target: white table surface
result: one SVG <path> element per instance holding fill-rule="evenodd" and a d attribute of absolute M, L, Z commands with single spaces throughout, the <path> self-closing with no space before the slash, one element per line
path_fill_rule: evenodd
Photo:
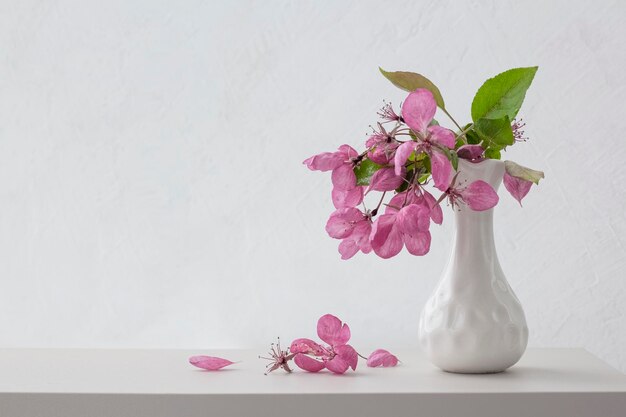
<path fill-rule="evenodd" d="M 514 417 L 519 416 L 626 417 L 626 377 L 582 349 L 529 349 L 518 364 L 504 373 L 484 375 L 462 375 L 446 373 L 434 368 L 415 350 L 394 350 L 402 362 L 397 368 L 367 368 L 361 360 L 356 372 L 334 375 L 324 371 L 318 374 L 309 374 L 296 369 L 291 375 L 279 370 L 267 376 L 263 375 L 265 362 L 256 357 L 266 350 L 146 350 L 0 349 L 0 416 L 61 416 L 65 417 L 84 416 L 151 416 L 334 416 L 449 416 Z M 241 362 L 219 371 L 204 371 L 188 365 L 187 358 L 195 354 L 207 354 Z"/>

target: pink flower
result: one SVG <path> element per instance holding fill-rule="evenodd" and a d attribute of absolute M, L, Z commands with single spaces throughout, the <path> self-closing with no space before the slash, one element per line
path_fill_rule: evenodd
<path fill-rule="evenodd" d="M 277 344 L 271 343 L 270 350 L 268 353 L 270 357 L 265 357 L 259 356 L 260 359 L 264 359 L 270 361 L 266 367 L 265 375 L 266 375 L 280 368 L 284 369 L 287 373 L 291 373 L 292 371 L 288 363 L 296 355 L 289 352 L 289 349 L 285 350 L 282 350 L 280 342 L 280 338 L 278 338 Z"/>
<path fill-rule="evenodd" d="M 379 131 L 375 130 L 373 135 L 365 142 L 368 149 L 372 149 L 368 153 L 368 159 L 380 165 L 387 165 L 392 162 L 396 151 L 400 144 L 395 138 L 395 134 L 397 127 L 390 132 L 387 132 L 383 126 L 379 123 Z"/>
<path fill-rule="evenodd" d="M 426 152 L 431 160 L 431 169 L 434 182 L 436 187 L 444 191 L 449 183 L 452 171 L 452 166 L 443 150 L 445 148 L 454 149 L 455 143 L 454 133 L 448 129 L 435 125 L 429 126 L 435 114 L 437 106 L 433 95 L 428 89 L 418 89 L 408 95 L 402 107 L 402 116 L 405 122 L 417 136 L 417 141 L 408 141 L 399 146 L 394 157 L 394 163 L 397 175 L 400 175 L 401 168 L 413 152 Z"/>
<path fill-rule="evenodd" d="M 433 195 L 421 187 L 417 188 L 414 187 L 402 193 L 397 194 L 390 200 L 389 204 L 392 206 L 401 208 L 408 204 L 417 204 L 423 206 L 429 210 L 431 220 L 437 224 L 442 224 L 443 220 L 443 212 L 441 206 L 433 196 Z"/>
<path fill-rule="evenodd" d="M 404 192 L 393 197 L 384 214 L 373 223 L 370 239 L 372 248 L 377 255 L 386 259 L 397 255 L 405 245 L 410 254 L 420 256 L 429 252 L 431 238 L 429 230 L 430 222 L 430 210 L 422 204 L 409 203 L 403 207 L 394 205 L 394 201 L 398 202 L 406 197 Z"/>
<path fill-rule="evenodd" d="M 461 146 L 457 151 L 458 158 L 462 158 L 473 162 L 479 162 L 484 159 L 484 150 L 481 145 L 471 144 Z"/>
<path fill-rule="evenodd" d="M 331 193 L 332 201 L 336 209 L 351 207 L 355 207 L 360 204 L 363 200 L 364 194 L 364 187 L 360 186 L 356 186 L 356 187 L 350 190 L 341 190 L 334 187 Z"/>
<path fill-rule="evenodd" d="M 373 352 L 370 355 L 367 359 L 367 367 L 378 367 L 380 366 L 385 367 L 395 367 L 398 363 L 398 358 L 386 350 L 382 349 L 378 349 Z"/>
<path fill-rule="evenodd" d="M 330 237 L 337 239 L 343 239 L 338 248 L 343 260 L 347 260 L 354 256 L 359 250 L 366 254 L 370 252 L 372 248 L 369 239 L 372 227 L 371 218 L 356 208 L 350 207 L 339 209 L 332 213 L 326 225 L 326 230 Z"/>
<path fill-rule="evenodd" d="M 456 175 L 450 186 L 446 191 L 450 203 L 453 207 L 457 206 L 460 202 L 467 204 L 473 211 L 482 211 L 490 209 L 498 203 L 499 199 L 497 194 L 493 188 L 487 183 L 481 180 L 474 181 L 468 187 L 456 186 L 455 187 Z"/>
<path fill-rule="evenodd" d="M 503 179 L 504 186 L 514 198 L 518 201 L 521 207 L 521 201 L 528 193 L 532 185 L 532 182 L 524 179 L 512 176 L 505 172 Z"/>
<path fill-rule="evenodd" d="M 363 188 L 357 185 L 357 180 L 353 168 L 360 161 L 361 157 L 351 146 L 345 144 L 340 146 L 337 152 L 325 152 L 306 159 L 303 163 L 311 170 L 324 171 L 332 171 L 331 177 L 333 185 L 332 200 L 336 208 L 354 207 L 362 202 L 363 198 Z"/>
<path fill-rule="evenodd" d="M 291 353 L 295 353 L 294 361 L 299 368 L 310 372 L 317 372 L 325 368 L 337 374 L 343 374 L 350 368 L 356 370 L 358 359 L 358 354 L 351 346 L 347 344 L 351 336 L 349 328 L 347 324 L 342 324 L 341 320 L 331 314 L 327 314 L 318 319 L 317 330 L 318 337 L 329 346 L 323 346 L 309 339 L 297 339 L 292 342 L 290 349 Z"/>
<path fill-rule="evenodd" d="M 366 193 L 372 190 L 379 191 L 392 191 L 398 188 L 403 183 L 406 172 L 404 167 L 400 170 L 400 174 L 396 174 L 396 170 L 392 167 L 388 167 L 386 168 L 381 168 L 372 175 L 369 186 Z"/>

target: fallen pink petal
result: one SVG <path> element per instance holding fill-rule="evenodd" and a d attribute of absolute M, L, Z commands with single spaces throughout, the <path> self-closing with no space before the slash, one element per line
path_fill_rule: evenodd
<path fill-rule="evenodd" d="M 395 367 L 398 363 L 398 358 L 394 355 L 388 351 L 384 349 L 377 349 L 368 356 L 367 361 L 367 367 Z"/>
<path fill-rule="evenodd" d="M 343 323 L 337 317 L 327 313 L 318 320 L 317 329 L 317 333 L 319 338 L 330 345 L 333 346 L 346 344 L 349 340 L 351 336 L 350 329 L 347 324 Z"/>
<path fill-rule="evenodd" d="M 223 368 L 230 365 L 235 364 L 232 361 L 225 359 L 217 357 L 208 356 L 200 355 L 189 357 L 189 363 L 197 367 L 202 369 L 215 371 Z"/>

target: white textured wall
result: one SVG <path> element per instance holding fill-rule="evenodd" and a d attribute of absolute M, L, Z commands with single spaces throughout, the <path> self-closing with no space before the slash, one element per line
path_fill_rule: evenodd
<path fill-rule="evenodd" d="M 626 372 L 626 220 L 624 120 L 626 73 L 626 3 L 618 1 L 369 2 L 158 2 L 145 0 L 97 2 L 41 1 L 2 2 L 0 6 L 0 346 L 208 347 L 265 345 L 274 337 L 313 336 L 317 316 L 330 311 L 351 323 L 355 345 L 416 346 L 418 313 L 437 280 L 450 248 L 452 217 L 435 230 L 431 254 L 421 259 L 404 254 L 390 261 L 359 255 L 349 262 L 341 261 L 323 227 L 331 207 L 328 176 L 307 171 L 300 162 L 311 154 L 345 143 L 360 145 L 384 97 L 398 103 L 404 96 L 379 75 L 377 67 L 420 71 L 438 84 L 453 115 L 467 121 L 472 95 L 484 79 L 512 66 L 541 66 L 522 111 L 531 141 L 510 150 L 506 157 L 546 172 L 546 180 L 526 198 L 523 210 L 504 191 L 496 214 L 497 241 L 503 266 L 526 309 L 533 346 L 583 346 Z"/>

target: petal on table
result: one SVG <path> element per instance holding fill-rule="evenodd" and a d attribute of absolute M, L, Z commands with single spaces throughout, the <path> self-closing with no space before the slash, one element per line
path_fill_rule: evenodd
<path fill-rule="evenodd" d="M 294 360 L 295 364 L 300 368 L 306 371 L 311 372 L 318 372 L 326 367 L 325 366 L 324 362 L 319 361 L 312 358 L 304 354 L 300 353 L 295 355 Z"/>
<path fill-rule="evenodd" d="M 319 318 L 317 325 L 317 334 L 320 339 L 332 346 L 337 346 L 346 344 L 349 340 L 351 336 L 349 327 L 346 323 L 342 324 L 341 320 L 335 316 L 330 314 L 327 314 Z"/>
<path fill-rule="evenodd" d="M 347 363 L 355 371 L 358 363 L 358 354 L 352 346 L 348 345 L 341 345 L 343 346 L 338 346 L 334 348 L 337 355 Z"/>
<path fill-rule="evenodd" d="M 229 360 L 217 357 L 201 355 L 189 357 L 189 363 L 196 367 L 208 370 L 218 370 L 222 368 L 230 365 L 235 363 Z"/>
<path fill-rule="evenodd" d="M 316 356 L 322 356 L 325 352 L 322 346 L 321 346 L 316 342 L 310 339 L 304 338 L 299 338 L 292 341 L 290 348 L 290 353 L 301 353 L 310 354 Z"/>
<path fill-rule="evenodd" d="M 332 372 L 337 374 L 341 374 L 345 373 L 348 369 L 349 368 L 349 364 L 339 356 L 335 356 L 334 358 L 330 360 L 325 362 L 325 364 L 326 368 Z"/>
<path fill-rule="evenodd" d="M 367 360 L 367 367 L 378 367 L 380 366 L 385 367 L 392 367 L 397 365 L 398 361 L 397 357 L 386 350 L 382 349 L 378 349 L 371 353 Z"/>

